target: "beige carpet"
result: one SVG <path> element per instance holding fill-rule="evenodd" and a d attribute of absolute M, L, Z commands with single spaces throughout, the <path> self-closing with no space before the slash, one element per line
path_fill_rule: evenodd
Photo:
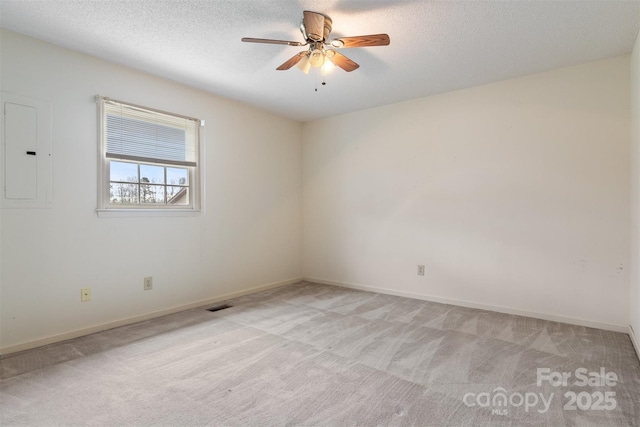
<path fill-rule="evenodd" d="M 640 425 L 640 365 L 627 335 L 569 325 L 304 282 L 227 301 L 234 307 L 213 313 L 204 307 L 5 357 L 0 360 L 0 426 L 86 425 L 115 426 L 144 425 L 191 426 L 208 425 L 330 425 L 335 426 L 370 425 L 469 426 L 488 425 L 617 426 Z M 553 382 L 554 372 L 571 374 L 564 385 Z M 538 385 L 537 368 L 548 374 Z M 583 375 L 595 382 L 582 387 Z"/>

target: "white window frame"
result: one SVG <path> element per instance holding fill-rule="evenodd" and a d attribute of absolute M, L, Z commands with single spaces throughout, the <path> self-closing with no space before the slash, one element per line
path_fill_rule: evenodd
<path fill-rule="evenodd" d="M 101 217 L 140 216 L 175 216 L 198 215 L 201 209 L 201 178 L 203 174 L 203 169 L 201 161 L 202 155 L 202 137 L 204 122 L 198 119 L 112 99 L 97 95 L 96 100 L 98 107 L 98 133 L 99 145 L 98 186 L 98 203 L 97 214 Z M 143 158 L 127 158 L 126 154 L 119 158 L 107 155 L 106 123 L 105 102 L 121 104 L 124 106 L 141 110 L 146 112 L 157 113 L 187 120 L 191 120 L 199 124 L 195 137 L 195 165 L 177 165 L 170 161 L 165 161 Z M 122 162 L 127 162 L 138 165 L 164 166 L 166 175 L 166 167 L 176 167 L 188 169 L 188 177 L 189 205 L 154 204 L 136 204 L 126 205 L 112 203 L 110 197 L 110 187 L 111 183 L 110 170 L 111 161 Z M 166 190 L 167 185 L 166 179 L 164 185 Z"/>

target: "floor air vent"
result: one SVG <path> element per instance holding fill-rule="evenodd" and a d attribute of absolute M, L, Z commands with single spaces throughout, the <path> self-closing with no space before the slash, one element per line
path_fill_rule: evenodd
<path fill-rule="evenodd" d="M 215 306 L 208 309 L 207 310 L 207 311 L 214 312 L 222 310 L 229 308 L 233 307 L 232 306 L 227 304 L 223 304 L 221 305 Z"/>

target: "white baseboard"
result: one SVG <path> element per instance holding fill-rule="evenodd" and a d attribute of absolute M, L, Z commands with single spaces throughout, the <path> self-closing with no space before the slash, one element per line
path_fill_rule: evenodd
<path fill-rule="evenodd" d="M 527 317 L 570 324 L 624 333 L 629 333 L 629 326 L 587 320 L 544 313 L 527 311 L 505 307 L 439 297 L 430 295 L 413 293 L 349 283 L 332 281 L 320 278 L 308 277 L 304 277 L 305 281 L 313 282 L 367 291 L 398 296 L 465 307 L 497 312 Z"/>
<path fill-rule="evenodd" d="M 301 277 L 259 286 L 248 289 L 190 303 L 163 309 L 139 315 L 100 324 L 55 335 L 42 338 L 0 348 L 0 358 L 4 355 L 34 348 L 79 337 L 106 330 L 139 322 L 175 313 L 245 295 L 279 287 L 295 283 L 301 281 Z"/>
<path fill-rule="evenodd" d="M 628 332 L 629 335 L 637 355 L 637 356 L 640 361 L 640 342 L 633 329 L 631 325 L 630 327 L 629 325 Z"/>

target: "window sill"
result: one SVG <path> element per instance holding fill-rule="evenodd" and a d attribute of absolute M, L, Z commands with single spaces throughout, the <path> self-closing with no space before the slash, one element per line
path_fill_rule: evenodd
<path fill-rule="evenodd" d="M 186 217 L 199 216 L 202 212 L 199 210 L 189 210 L 167 209 L 97 209 L 96 211 L 99 218 L 116 218 L 139 217 Z"/>

